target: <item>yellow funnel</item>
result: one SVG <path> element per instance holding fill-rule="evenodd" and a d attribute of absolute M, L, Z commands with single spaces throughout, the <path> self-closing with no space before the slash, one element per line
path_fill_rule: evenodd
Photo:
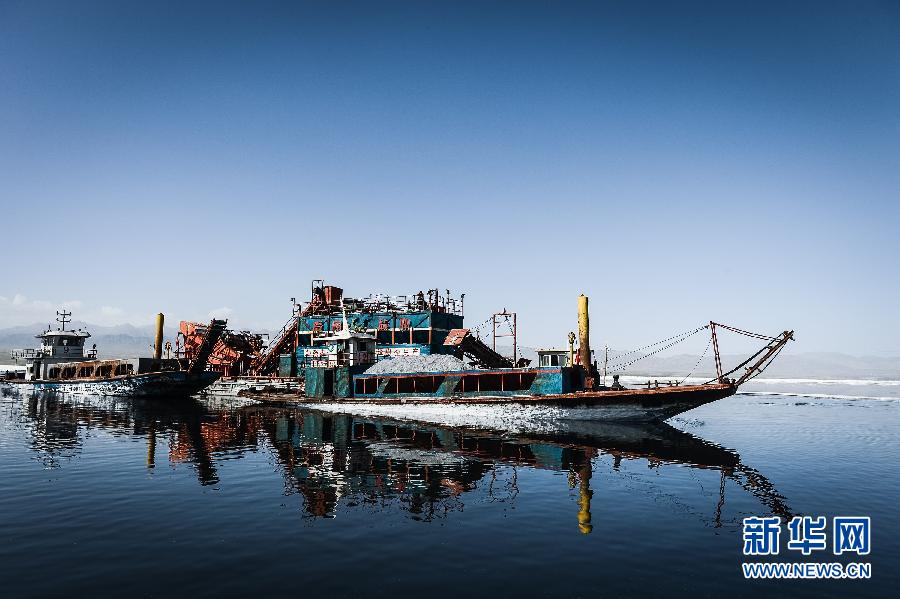
<path fill-rule="evenodd" d="M 163 346 L 163 338 L 164 316 L 162 313 L 158 313 L 156 319 L 156 332 L 154 348 L 154 359 L 160 360 L 162 356 Z"/>
<path fill-rule="evenodd" d="M 589 326 L 588 297 L 582 294 L 578 299 L 579 350 L 579 354 L 582 367 L 585 369 L 589 377 L 591 370 L 591 357 L 589 335 Z"/>

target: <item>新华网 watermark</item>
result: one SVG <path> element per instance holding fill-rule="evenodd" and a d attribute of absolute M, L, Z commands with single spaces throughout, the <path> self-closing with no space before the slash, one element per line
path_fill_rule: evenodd
<path fill-rule="evenodd" d="M 743 562 L 742 569 L 745 578 L 810 579 L 871 579 L 871 563 L 865 562 L 840 563 L 836 562 Z M 871 518 L 866 516 L 837 516 L 832 519 L 830 552 L 836 556 L 851 554 L 858 556 L 870 555 L 871 548 Z M 781 548 L 782 520 L 779 516 L 765 517 L 748 517 L 743 520 L 743 555 L 748 556 L 768 556 L 779 555 Z M 787 550 L 799 552 L 806 557 L 829 549 L 827 517 L 796 516 L 787 523 Z"/>

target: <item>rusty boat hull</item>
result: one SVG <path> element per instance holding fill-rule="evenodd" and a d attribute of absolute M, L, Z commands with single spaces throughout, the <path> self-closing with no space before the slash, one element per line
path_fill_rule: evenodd
<path fill-rule="evenodd" d="M 85 380 L 81 379 L 58 380 L 8 381 L 7 383 L 21 390 L 31 391 L 128 397 L 155 398 L 183 398 L 195 395 L 213 383 L 220 377 L 220 373 L 205 371 L 197 373 L 190 373 L 186 371 L 163 371 L 111 377 L 102 379 Z"/>
<path fill-rule="evenodd" d="M 503 423 L 502 429 L 523 432 L 539 432 L 545 422 L 551 422 L 576 435 L 592 428 L 584 423 L 601 422 L 638 423 L 663 421 L 706 404 L 734 395 L 738 386 L 728 383 L 717 384 L 614 390 L 588 391 L 545 395 L 416 397 L 344 398 L 325 397 L 319 398 L 301 398 L 297 401 L 304 406 L 330 409 L 362 416 L 379 416 L 474 427 L 491 427 Z"/>

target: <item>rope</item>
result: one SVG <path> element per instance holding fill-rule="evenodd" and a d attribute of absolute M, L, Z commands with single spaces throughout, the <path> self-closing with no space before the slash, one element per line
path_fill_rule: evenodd
<path fill-rule="evenodd" d="M 494 316 L 501 316 L 501 314 L 497 314 L 488 318 L 484 321 L 475 327 L 470 329 L 471 332 L 474 332 L 475 336 L 479 339 L 481 339 L 481 329 L 491 322 Z M 498 323 L 502 326 L 502 324 L 506 323 L 510 335 L 513 335 L 513 330 L 512 325 L 509 314 L 504 315 L 504 320 Z"/>
<path fill-rule="evenodd" d="M 625 363 L 614 367 L 610 370 L 607 366 L 607 372 L 612 372 L 623 371 L 633 364 L 639 361 L 661 352 L 674 346 L 682 342 L 701 331 L 708 328 L 710 325 L 704 325 L 692 331 L 671 337 L 667 339 L 624 354 L 616 359 L 619 360 L 624 356 L 629 355 L 647 348 L 652 347 L 673 339 L 675 340 L 649 353 L 637 357 Z"/>
<path fill-rule="evenodd" d="M 744 361 L 739 364 L 729 371 L 722 374 L 722 378 L 725 378 L 737 371 L 741 368 L 745 366 L 749 363 L 754 359 L 764 353 L 770 346 L 766 346 L 759 350 L 751 356 Z M 719 379 L 713 378 L 703 384 L 713 383 Z"/>
<path fill-rule="evenodd" d="M 744 380 L 744 383 L 755 378 L 763 373 L 774 361 L 784 348 L 787 345 L 782 345 L 769 359 L 763 367 L 758 369 L 756 373 Z"/>
<path fill-rule="evenodd" d="M 786 346 L 786 341 L 785 344 L 781 345 L 766 361 L 762 368 L 758 368 L 755 373 L 744 380 L 746 382 L 755 378 L 764 372 Z M 729 371 L 723 374 L 722 377 L 724 378 L 744 367 L 753 360 L 771 348 L 771 343 L 761 349 L 744 361 Z M 707 384 L 715 381 L 718 379 L 712 379 L 703 384 Z"/>
<path fill-rule="evenodd" d="M 509 315 L 504 315 L 504 321 L 507 327 L 510 334 L 514 334 L 512 323 L 510 319 Z"/>
<path fill-rule="evenodd" d="M 709 325 L 704 325 L 692 331 L 683 332 L 663 340 L 643 346 L 620 355 L 613 358 L 612 363 L 614 365 L 621 361 L 625 357 L 645 350 L 680 337 L 684 337 L 686 339 L 696 333 L 704 329 L 709 328 Z"/>
<path fill-rule="evenodd" d="M 759 333 L 755 333 L 751 332 L 727 325 L 722 324 L 718 323 L 713 323 L 718 327 L 740 334 L 750 337 L 762 340 L 766 340 L 771 341 L 776 339 L 776 337 L 767 336 Z"/>
<path fill-rule="evenodd" d="M 481 331 L 482 327 L 486 326 L 491 320 L 492 316 L 486 319 L 486 320 L 470 330 L 474 332 L 476 337 L 480 339 L 481 337 Z"/>
<path fill-rule="evenodd" d="M 689 378 L 697 368 L 705 357 L 711 345 L 712 341 L 711 336 L 703 353 L 692 368 L 691 371 L 677 384 L 679 385 L 683 384 L 687 378 Z"/>

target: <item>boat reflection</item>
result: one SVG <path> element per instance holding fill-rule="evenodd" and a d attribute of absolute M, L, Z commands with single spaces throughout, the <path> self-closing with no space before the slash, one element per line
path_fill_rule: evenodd
<path fill-rule="evenodd" d="M 640 460 L 655 469 L 677 465 L 719 472 L 719 498 L 710 522 L 721 527 L 726 485 L 729 479 L 756 498 L 770 513 L 790 519 L 791 511 L 769 479 L 741 462 L 739 454 L 662 423 L 638 425 L 599 425 L 577 433 L 549 433 L 537 435 L 510 435 L 483 430 L 445 428 L 428 424 L 279 407 L 202 402 L 176 403 L 143 400 L 34 394 L 23 398 L 33 449 L 49 467 L 59 467 L 65 457 L 77 454 L 94 428 L 116 435 L 138 436 L 147 440 L 146 467 L 155 469 L 161 445 L 168 447 L 168 462 L 193 466 L 200 485 L 220 485 L 219 469 L 225 460 L 244 457 L 251 452 L 271 452 L 276 458 L 287 493 L 302 496 L 304 513 L 314 517 L 334 517 L 341 508 L 400 509 L 419 520 L 433 520 L 463 509 L 465 494 L 480 488 L 489 502 L 514 502 L 519 490 L 518 467 L 567 472 L 568 487 L 577 493 L 577 527 L 582 533 L 591 533 L 592 485 L 597 457 L 608 456 L 616 473 L 625 461 Z"/>

